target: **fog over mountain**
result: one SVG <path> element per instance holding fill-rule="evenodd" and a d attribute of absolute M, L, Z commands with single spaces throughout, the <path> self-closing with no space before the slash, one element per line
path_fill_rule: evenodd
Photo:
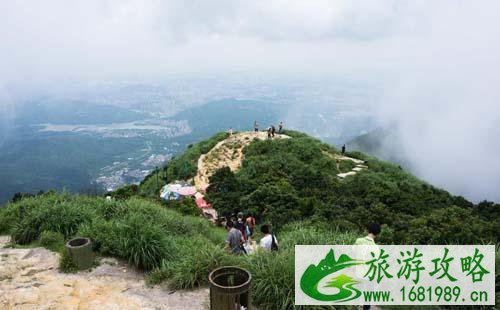
<path fill-rule="evenodd" d="M 500 151 L 500 88 L 500 2 L 496 1 L 346 1 L 224 0 L 202 1 L 172 0 L 167 1 L 113 0 L 61 1 L 4 1 L 0 3 L 0 86 L 0 144 L 11 129 L 11 121 L 18 105 L 31 95 L 63 92 L 66 87 L 50 87 L 69 84 L 73 81 L 111 81 L 115 80 L 158 81 L 167 76 L 198 77 L 224 75 L 228 79 L 244 74 L 259 78 L 281 80 L 285 78 L 305 81 L 332 81 L 325 88 L 334 89 L 340 85 L 336 81 L 348 78 L 370 86 L 370 99 L 363 99 L 356 103 L 367 107 L 363 110 L 373 112 L 379 125 L 397 123 L 397 138 L 385 141 L 391 150 L 396 149 L 405 156 L 419 177 L 474 200 L 487 199 L 500 201 L 500 161 L 496 160 Z M 307 127 L 298 116 L 309 111 L 312 104 L 318 112 L 334 113 L 329 102 L 311 100 L 292 107 L 287 118 L 296 122 L 293 127 Z"/>

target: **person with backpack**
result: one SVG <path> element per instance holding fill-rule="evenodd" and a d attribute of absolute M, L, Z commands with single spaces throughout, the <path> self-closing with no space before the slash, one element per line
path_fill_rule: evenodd
<path fill-rule="evenodd" d="M 342 156 L 343 155 L 345 155 L 346 148 L 345 144 L 344 144 L 341 149 Z"/>
<path fill-rule="evenodd" d="M 241 212 L 240 211 L 237 215 L 237 220 L 235 224 L 235 228 L 240 231 L 243 237 L 244 241 L 248 240 L 247 239 L 247 235 L 246 232 L 245 223 L 243 220 L 243 213 Z"/>
<path fill-rule="evenodd" d="M 261 231 L 264 235 L 264 236 L 260 241 L 260 247 L 268 251 L 277 251 L 278 249 L 278 242 L 276 238 L 273 234 L 270 233 L 269 226 L 265 224 L 261 226 Z"/>
<path fill-rule="evenodd" d="M 274 125 L 271 125 L 271 132 L 272 138 L 274 138 L 276 130 Z"/>

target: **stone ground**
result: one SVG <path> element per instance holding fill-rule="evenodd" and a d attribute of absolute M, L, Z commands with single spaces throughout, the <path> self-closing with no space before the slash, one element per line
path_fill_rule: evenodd
<path fill-rule="evenodd" d="M 65 274 L 58 272 L 59 255 L 44 248 L 17 249 L 4 247 L 9 241 L 8 237 L 0 236 L 0 309 L 208 309 L 208 288 L 189 291 L 171 291 L 165 287 L 158 286 L 148 287 L 145 283 L 143 274 L 130 269 L 128 265 L 112 258 L 102 258 L 99 266 L 90 271 L 82 272 L 75 274 Z"/>

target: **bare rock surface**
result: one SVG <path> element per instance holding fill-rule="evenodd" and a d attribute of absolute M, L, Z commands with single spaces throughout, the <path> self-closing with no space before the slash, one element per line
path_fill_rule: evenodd
<path fill-rule="evenodd" d="M 112 258 L 103 258 L 100 265 L 91 271 L 85 271 L 74 274 L 63 274 L 58 271 L 59 255 L 43 248 L 20 249 L 16 248 L 3 248 L 9 241 L 8 237 L 0 236 L 0 309 L 206 309 L 208 305 L 208 289 L 202 289 L 191 291 L 171 291 L 167 288 L 159 286 L 149 287 L 145 283 L 143 274 L 129 268 L 129 266 Z"/>

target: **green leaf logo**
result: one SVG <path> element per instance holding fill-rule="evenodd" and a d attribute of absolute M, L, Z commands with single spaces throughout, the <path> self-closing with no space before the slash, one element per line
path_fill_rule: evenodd
<path fill-rule="evenodd" d="M 335 294 L 327 294 L 321 293 L 318 289 L 319 282 L 325 277 L 348 267 L 365 264 L 365 261 L 350 258 L 348 255 L 343 254 L 339 256 L 338 260 L 335 260 L 335 255 L 333 249 L 327 253 L 325 258 L 316 266 L 312 264 L 308 266 L 308 267 L 302 276 L 300 282 L 300 286 L 303 292 L 314 299 L 322 301 L 328 301 L 343 302 L 355 299 L 361 296 L 361 292 L 353 286 L 360 282 L 345 274 L 340 274 L 329 281 L 324 287 L 332 287 L 336 288 L 340 291 Z"/>

